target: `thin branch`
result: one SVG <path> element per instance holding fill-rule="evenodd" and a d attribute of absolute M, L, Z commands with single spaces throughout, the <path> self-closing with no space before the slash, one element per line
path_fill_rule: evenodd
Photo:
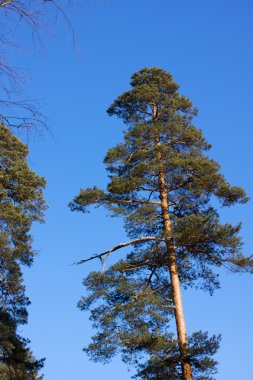
<path fill-rule="evenodd" d="M 17 128 L 22 129 L 20 128 L 34 129 L 38 131 L 47 129 L 47 118 L 40 112 L 39 107 L 33 100 L 29 101 L 29 100 L 20 101 L 4 100 L 0 99 L 0 123 L 2 123 L 11 128 Z M 7 112 L 2 112 L 1 109 L 7 108 Z"/>
<path fill-rule="evenodd" d="M 145 297 L 156 293 L 169 287 L 167 286 L 169 285 L 164 285 L 160 287 L 152 290 L 153 291 L 147 292 L 149 293 L 140 292 L 136 295 L 135 295 L 132 297 L 136 300 L 138 300 L 138 298 L 143 297 Z"/>
<path fill-rule="evenodd" d="M 124 200 L 110 199 L 109 198 L 109 202 L 113 203 L 124 204 L 139 203 L 148 204 L 161 205 L 161 202 L 157 201 L 153 201 L 137 199 Z"/>
<path fill-rule="evenodd" d="M 13 47 L 17 48 L 15 41 L 15 34 L 13 30 L 17 22 L 30 27 L 29 28 L 34 41 L 40 42 L 42 33 L 50 31 L 50 25 L 54 26 L 57 21 L 53 17 L 60 15 L 66 25 L 74 45 L 77 45 L 74 31 L 67 13 L 66 9 L 77 5 L 71 0 L 0 0 L 0 20 L 1 24 L 0 43 L 1 47 L 0 56 L 0 90 L 8 99 L 1 99 L 0 110 L 0 121 L 11 128 L 27 128 L 28 130 L 32 127 L 41 128 L 47 128 L 47 120 L 41 113 L 34 102 L 28 103 L 19 101 L 17 95 L 19 91 L 23 90 L 25 84 L 23 76 L 20 76 L 20 69 L 13 67 L 6 61 L 5 56 L 9 49 L 9 47 Z M 11 108 L 7 114 L 2 108 L 4 107 Z M 25 115 L 19 113 L 24 110 Z M 15 117 L 17 113 L 20 117 Z"/>
<path fill-rule="evenodd" d="M 126 163 L 129 163 L 135 155 L 136 155 L 142 152 L 147 152 L 151 151 L 151 149 L 148 145 L 148 149 L 146 146 L 133 152 L 127 157 L 126 158 Z"/>
<path fill-rule="evenodd" d="M 187 180 L 183 181 L 181 184 L 171 187 L 168 188 L 168 192 L 174 191 L 184 187 L 191 182 L 192 182 L 193 178 L 192 174 L 191 176 L 189 176 Z"/>
<path fill-rule="evenodd" d="M 136 239 L 133 240 L 125 243 L 121 243 L 106 251 L 96 255 L 92 256 L 87 259 L 80 260 L 80 261 L 74 264 L 79 265 L 81 264 L 97 258 L 101 259 L 102 257 L 111 253 L 121 248 L 131 245 L 148 241 L 156 240 L 157 241 L 164 241 L 165 239 L 155 237 L 147 236 L 148 237 L 144 237 Z"/>
<path fill-rule="evenodd" d="M 150 261 L 142 262 L 144 263 L 137 265 L 139 264 L 134 265 L 130 265 L 123 270 L 122 269 L 122 273 L 129 272 L 127 271 L 131 271 L 141 268 L 143 268 L 150 265 L 151 264 L 153 263 L 149 260 Z"/>
<path fill-rule="evenodd" d="M 140 295 L 144 295 L 143 294 L 149 286 L 150 284 L 151 286 L 152 277 L 156 270 L 158 266 L 155 266 L 152 270 L 150 274 L 146 284 L 144 288 L 141 289 L 138 293 L 134 295 L 134 299 L 137 300 Z"/>
<path fill-rule="evenodd" d="M 155 188 L 148 188 L 144 186 L 138 186 L 140 187 L 136 188 L 136 190 L 139 190 L 151 192 L 158 192 L 157 188 L 153 187 Z"/>

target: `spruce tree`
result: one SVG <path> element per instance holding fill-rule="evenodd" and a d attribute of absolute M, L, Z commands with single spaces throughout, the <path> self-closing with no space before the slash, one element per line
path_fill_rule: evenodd
<path fill-rule="evenodd" d="M 25 294 L 22 273 L 22 266 L 31 266 L 35 252 L 32 248 L 32 239 L 30 235 L 30 229 L 33 222 L 42 221 L 45 208 L 43 196 L 43 190 L 45 186 L 45 180 L 32 171 L 29 167 L 27 162 L 28 148 L 5 126 L 0 123 L 0 224 L 1 228 L 0 233 L 0 369 L 1 379 L 16 380 L 33 380 L 38 379 L 37 374 L 43 363 L 34 359 L 28 347 L 28 341 L 20 337 L 17 332 L 18 326 L 27 322 L 27 308 L 29 301 Z"/>
<path fill-rule="evenodd" d="M 124 361 L 137 365 L 137 377 L 144 379 L 173 379 L 177 380 L 208 379 L 216 372 L 216 362 L 211 356 L 218 350 L 219 337 L 208 338 L 207 333 L 197 332 L 191 336 L 187 335 L 180 287 L 196 286 L 212 293 L 219 285 L 217 270 L 221 266 L 238 271 L 252 271 L 253 259 L 245 257 L 242 252 L 242 243 L 239 235 L 240 225 L 222 224 L 211 202 L 213 196 L 224 206 L 230 206 L 236 203 L 244 203 L 248 200 L 243 189 L 229 184 L 221 173 L 219 164 L 209 157 L 206 152 L 211 148 L 200 131 L 191 122 L 198 112 L 189 99 L 179 94 L 179 87 L 168 72 L 158 68 L 145 68 L 132 75 L 131 89 L 117 98 L 108 110 L 108 114 L 118 116 L 129 127 L 124 133 L 124 141 L 109 150 L 104 160 L 109 174 L 109 183 L 106 191 L 95 187 L 82 190 L 70 204 L 71 210 L 86 212 L 90 205 L 103 206 L 117 216 L 123 217 L 126 231 L 131 240 L 116 246 L 111 249 L 80 261 L 84 262 L 97 258 L 103 261 L 103 272 L 93 272 L 83 281 L 90 294 L 80 300 L 79 307 L 91 310 L 91 319 L 98 331 L 90 345 L 85 349 L 92 359 L 106 361 L 121 351 Z M 130 244 L 133 248 L 126 258 L 105 270 L 105 264 L 110 253 Z M 172 315 L 176 323 L 176 338 L 169 328 Z"/>

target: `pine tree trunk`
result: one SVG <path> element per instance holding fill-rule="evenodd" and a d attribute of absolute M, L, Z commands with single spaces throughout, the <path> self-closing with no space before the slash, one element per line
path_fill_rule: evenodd
<path fill-rule="evenodd" d="M 171 284 L 175 318 L 180 352 L 181 356 L 182 380 L 193 380 L 191 366 L 187 353 L 188 351 L 188 346 L 186 326 L 183 308 L 180 284 L 176 260 L 175 247 L 173 243 L 172 228 L 169 213 L 169 209 L 168 194 L 166 189 L 164 172 L 162 160 L 162 156 L 160 148 L 159 129 L 156 122 L 156 115 L 154 115 L 153 119 L 156 132 L 155 142 L 157 151 L 156 153 L 159 166 L 159 187 L 163 222 L 164 226 L 164 232 L 168 256 L 168 268 L 169 268 Z"/>

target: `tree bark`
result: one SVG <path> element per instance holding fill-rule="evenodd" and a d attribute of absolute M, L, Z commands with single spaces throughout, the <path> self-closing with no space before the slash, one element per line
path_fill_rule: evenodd
<path fill-rule="evenodd" d="M 159 188 L 162 214 L 164 229 L 164 235 L 168 256 L 168 265 L 170 276 L 174 308 L 174 314 L 175 318 L 180 352 L 181 356 L 182 380 L 193 380 L 191 365 L 188 355 L 188 344 L 186 326 L 183 308 L 180 282 L 176 260 L 175 247 L 173 243 L 172 227 L 169 212 L 169 208 L 168 193 L 166 187 L 164 169 L 162 161 L 162 155 L 160 147 L 159 129 L 157 123 L 157 113 L 153 112 L 153 118 L 155 130 L 155 135 L 156 155 L 159 167 Z"/>

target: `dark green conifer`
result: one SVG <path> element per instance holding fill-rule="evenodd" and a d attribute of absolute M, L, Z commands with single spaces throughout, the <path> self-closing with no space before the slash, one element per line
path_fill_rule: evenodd
<path fill-rule="evenodd" d="M 215 196 L 223 206 L 230 206 L 236 203 L 245 203 L 247 198 L 243 189 L 229 185 L 220 171 L 220 165 L 206 154 L 210 147 L 199 130 L 191 122 L 197 111 L 188 98 L 179 94 L 177 85 L 168 72 L 158 68 L 144 68 L 132 76 L 131 89 L 117 98 L 108 111 L 109 115 L 118 115 L 129 128 L 124 134 L 124 142 L 109 150 L 105 158 L 110 180 L 106 191 L 94 187 L 82 190 L 70 204 L 72 210 L 85 212 L 90 205 L 104 206 L 115 215 L 123 217 L 127 233 L 132 240 L 114 247 L 110 250 L 81 261 L 83 262 L 96 258 L 103 260 L 103 270 L 109 253 L 128 245 L 133 245 L 133 250 L 123 259 L 103 273 L 93 272 L 83 281 L 90 294 L 81 300 L 79 307 L 91 310 L 91 319 L 98 331 L 86 350 L 92 359 L 106 361 L 120 351 L 124 360 L 137 366 L 137 377 L 144 379 L 173 379 L 177 380 L 212 379 L 216 363 L 211 357 L 218 349 L 219 337 L 208 338 L 206 333 L 199 332 L 187 337 L 180 287 L 196 286 L 211 292 L 220 285 L 215 268 L 223 266 L 238 271 L 252 271 L 252 258 L 245 257 L 241 252 L 242 244 L 239 235 L 240 225 L 221 224 L 218 213 L 209 201 Z M 177 336 L 168 328 L 173 314 L 176 322 Z"/>
<path fill-rule="evenodd" d="M 42 221 L 45 205 L 43 197 L 43 190 L 45 186 L 45 180 L 32 171 L 27 164 L 28 149 L 11 131 L 2 124 L 0 124 L 0 245 L 0 371 L 1 379 L 12 380 L 32 380 L 39 379 L 37 373 L 42 365 L 42 361 L 35 361 L 28 347 L 28 341 L 20 337 L 17 333 L 17 326 L 27 322 L 27 307 L 30 299 L 26 298 L 22 275 L 22 265 L 31 266 L 34 254 L 31 244 L 30 228 L 34 221 Z"/>
<path fill-rule="evenodd" d="M 38 372 L 43 367 L 44 359 L 40 360 L 36 360 L 33 356 L 29 348 L 28 349 L 29 340 L 20 337 L 17 332 L 17 324 L 13 318 L 11 318 L 10 314 L 1 310 L 0 313 L 0 376 L 1 380 L 42 380 L 44 376 L 39 376 Z"/>

